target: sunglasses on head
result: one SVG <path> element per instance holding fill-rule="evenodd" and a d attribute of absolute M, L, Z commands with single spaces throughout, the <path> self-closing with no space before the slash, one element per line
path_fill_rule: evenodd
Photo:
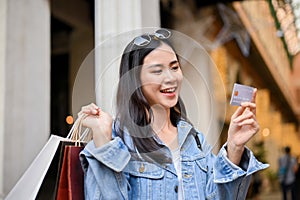
<path fill-rule="evenodd" d="M 171 36 L 171 32 L 169 30 L 165 29 L 159 29 L 154 32 L 154 34 L 144 34 L 135 38 L 133 43 L 138 46 L 144 46 L 148 45 L 151 41 L 151 39 L 150 35 L 151 35 L 159 39 L 167 39 Z"/>

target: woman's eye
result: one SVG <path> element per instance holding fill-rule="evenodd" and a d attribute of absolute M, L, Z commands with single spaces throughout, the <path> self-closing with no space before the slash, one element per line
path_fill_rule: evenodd
<path fill-rule="evenodd" d="M 176 71 L 179 69 L 179 66 L 175 65 L 177 66 L 173 66 L 172 65 L 171 70 Z"/>
<path fill-rule="evenodd" d="M 161 74 L 162 72 L 162 70 L 153 70 L 152 73 L 155 74 Z"/>

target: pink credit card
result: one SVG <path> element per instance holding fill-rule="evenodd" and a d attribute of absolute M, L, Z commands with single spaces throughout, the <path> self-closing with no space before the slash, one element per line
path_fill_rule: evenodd
<path fill-rule="evenodd" d="M 235 83 L 233 88 L 230 103 L 231 105 L 235 105 L 240 106 L 242 102 L 251 102 L 254 90 L 254 88 L 249 86 L 239 84 Z"/>

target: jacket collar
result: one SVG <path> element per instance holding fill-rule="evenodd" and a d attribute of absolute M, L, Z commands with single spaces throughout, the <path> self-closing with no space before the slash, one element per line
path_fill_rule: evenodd
<path fill-rule="evenodd" d="M 182 146 L 186 139 L 189 133 L 192 128 L 192 125 L 189 123 L 183 120 L 180 120 L 177 125 L 178 133 L 178 139 L 179 147 L 183 147 Z"/>

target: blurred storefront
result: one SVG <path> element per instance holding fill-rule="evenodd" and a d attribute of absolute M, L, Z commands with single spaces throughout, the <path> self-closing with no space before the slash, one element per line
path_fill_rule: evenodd
<path fill-rule="evenodd" d="M 300 66 L 298 26 L 300 17 L 297 9 L 300 5 L 298 1 L 271 0 L 251 1 L 171 0 L 143 0 L 139 1 L 105 0 L 62 0 L 21 2 L 17 0 L 5 0 L 0 3 L 0 35 L 0 66 L 0 193 L 5 196 L 23 173 L 45 143 L 50 134 L 55 134 L 65 136 L 71 125 L 64 120 L 71 114 L 75 119 L 77 114 L 72 112 L 72 91 L 77 71 L 87 55 L 104 40 L 115 34 L 143 27 L 165 27 L 184 33 L 203 45 L 217 66 L 225 87 L 227 102 L 229 102 L 234 82 L 258 87 L 257 102 L 257 116 L 261 129 L 249 145 L 255 153 L 271 165 L 269 171 L 274 174 L 277 169 L 277 159 L 281 154 L 282 146 L 291 145 L 293 155 L 300 155 Z M 218 143 L 223 144 L 226 140 L 226 134 L 230 118 L 236 108 L 227 104 L 225 123 Z M 89 86 L 96 82 L 92 76 L 82 88 L 83 94 L 95 93 L 94 88 Z M 96 99 L 81 99 L 76 107 Z M 100 101 L 109 101 L 103 93 Z M 216 85 L 216 98 L 218 93 Z"/>

